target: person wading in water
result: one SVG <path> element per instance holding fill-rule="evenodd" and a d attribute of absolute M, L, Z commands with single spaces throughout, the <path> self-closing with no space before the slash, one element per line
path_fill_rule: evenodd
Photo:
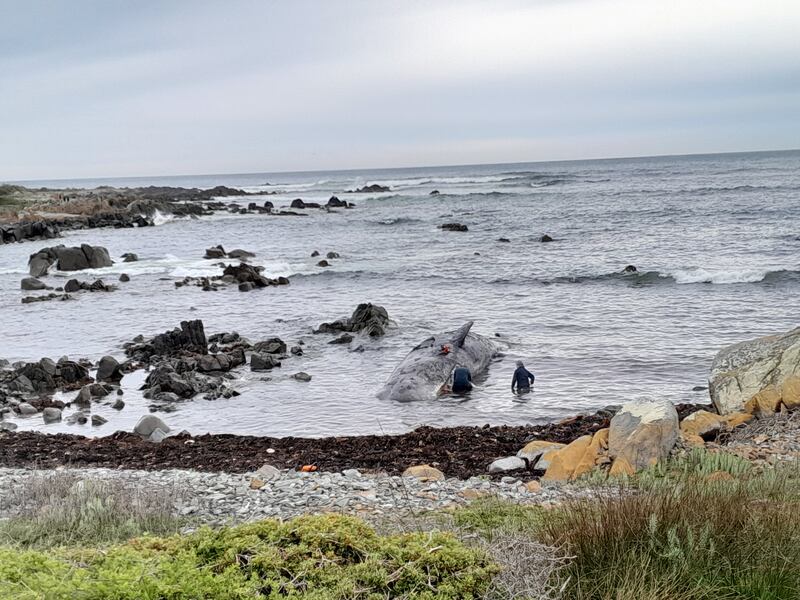
<path fill-rule="evenodd" d="M 522 394 L 530 392 L 532 386 L 535 380 L 535 376 L 525 368 L 522 361 L 517 361 L 516 364 L 517 368 L 514 372 L 512 380 L 512 392 Z"/>

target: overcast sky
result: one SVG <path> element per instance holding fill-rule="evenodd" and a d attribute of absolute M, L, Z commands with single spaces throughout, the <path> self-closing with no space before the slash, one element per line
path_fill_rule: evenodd
<path fill-rule="evenodd" d="M 220 0 L 216 1 L 0 0 L 0 180 L 413 166 L 788 148 L 800 148 L 800 2 L 796 0 L 566 0 L 417 2 Z"/>

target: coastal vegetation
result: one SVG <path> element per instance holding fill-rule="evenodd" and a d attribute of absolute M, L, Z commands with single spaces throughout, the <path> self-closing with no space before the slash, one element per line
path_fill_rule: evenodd
<path fill-rule="evenodd" d="M 176 532 L 191 530 L 191 523 L 170 513 L 170 494 L 143 496 L 122 487 L 107 487 L 61 475 L 31 484 L 25 494 L 7 500 L 23 506 L 18 516 L 0 524 L 0 597 L 5 598 L 441 598 L 680 599 L 733 598 L 797 599 L 800 589 L 800 474 L 796 464 L 762 468 L 726 453 L 695 449 L 630 477 L 602 480 L 594 473 L 577 483 L 595 489 L 597 494 L 552 505 L 526 506 L 484 498 L 456 511 L 413 517 L 398 523 L 369 525 L 359 519 L 339 515 L 307 516 L 284 522 L 270 520 L 219 529 L 202 528 L 182 536 Z"/>

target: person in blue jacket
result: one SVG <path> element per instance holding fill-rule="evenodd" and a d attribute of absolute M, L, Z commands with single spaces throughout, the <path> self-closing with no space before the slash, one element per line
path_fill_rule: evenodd
<path fill-rule="evenodd" d="M 452 392 L 458 394 L 463 394 L 472 390 L 472 379 L 470 370 L 465 367 L 457 367 L 453 372 L 453 379 Z"/>
<path fill-rule="evenodd" d="M 525 368 L 522 361 L 517 361 L 516 364 L 517 368 L 514 372 L 512 380 L 512 391 L 520 394 L 530 392 L 530 389 L 535 380 L 535 376 Z"/>

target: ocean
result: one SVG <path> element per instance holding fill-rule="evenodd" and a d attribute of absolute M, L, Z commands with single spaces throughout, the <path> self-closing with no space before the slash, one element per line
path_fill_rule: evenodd
<path fill-rule="evenodd" d="M 178 326 L 181 320 L 202 318 L 207 334 L 234 330 L 253 341 L 278 336 L 291 345 L 304 341 L 305 356 L 289 358 L 269 374 L 237 370 L 232 384 L 242 395 L 230 399 L 186 401 L 162 417 L 170 426 L 192 432 L 314 436 L 404 432 L 422 424 L 435 426 L 539 423 L 643 397 L 667 398 L 674 402 L 708 402 L 707 376 L 714 354 L 725 345 L 797 327 L 800 282 L 800 151 L 380 170 L 28 182 L 30 186 L 229 186 L 271 195 L 225 199 L 245 205 L 266 200 L 286 206 L 295 198 L 324 203 L 333 194 L 358 206 L 332 214 L 311 210 L 308 217 L 221 214 L 197 219 L 159 218 L 156 228 L 75 230 L 54 243 L 104 245 L 118 262 L 113 267 L 78 274 L 81 279 L 98 276 L 113 283 L 123 271 L 132 277 L 114 293 L 85 293 L 68 302 L 20 303 L 28 255 L 51 243 L 37 242 L 0 246 L 0 357 L 13 361 L 65 356 L 98 359 L 107 353 L 123 360 L 122 344 L 139 334 L 150 336 Z M 412 403 L 381 401 L 374 394 L 409 350 L 431 333 L 455 328 L 472 319 L 475 331 L 494 338 L 501 353 L 469 397 Z M 186 276 L 220 274 L 221 269 L 203 258 L 205 248 L 218 244 L 253 251 L 268 276 L 289 276 L 292 285 L 241 293 L 235 287 L 212 293 L 190 286 L 175 289 L 174 282 Z M 385 338 L 359 340 L 363 353 L 327 343 L 332 337 L 311 333 L 320 323 L 349 315 L 361 301 L 384 305 L 394 322 Z M 123 379 L 125 410 L 93 409 L 110 420 L 102 427 L 42 423 L 40 416 L 17 420 L 20 428 L 99 435 L 130 429 L 149 406 L 137 391 L 145 376 L 140 372 Z M 522 360 L 536 376 L 535 392 L 520 399 L 510 392 L 515 360 Z M 391 187 L 387 193 L 345 194 L 347 190 L 375 183 Z M 318 268 L 314 251 L 340 253 L 330 268 Z M 466 224 L 468 232 L 441 231 L 437 226 L 449 221 Z M 140 262 L 123 264 L 119 258 L 125 252 L 138 253 Z M 300 370 L 313 375 L 308 384 L 289 377 Z M 63 285 L 67 274 L 55 274 L 47 282 Z M 638 273 L 622 274 L 626 265 L 636 265 Z M 544 233 L 556 240 L 541 244 Z"/>

